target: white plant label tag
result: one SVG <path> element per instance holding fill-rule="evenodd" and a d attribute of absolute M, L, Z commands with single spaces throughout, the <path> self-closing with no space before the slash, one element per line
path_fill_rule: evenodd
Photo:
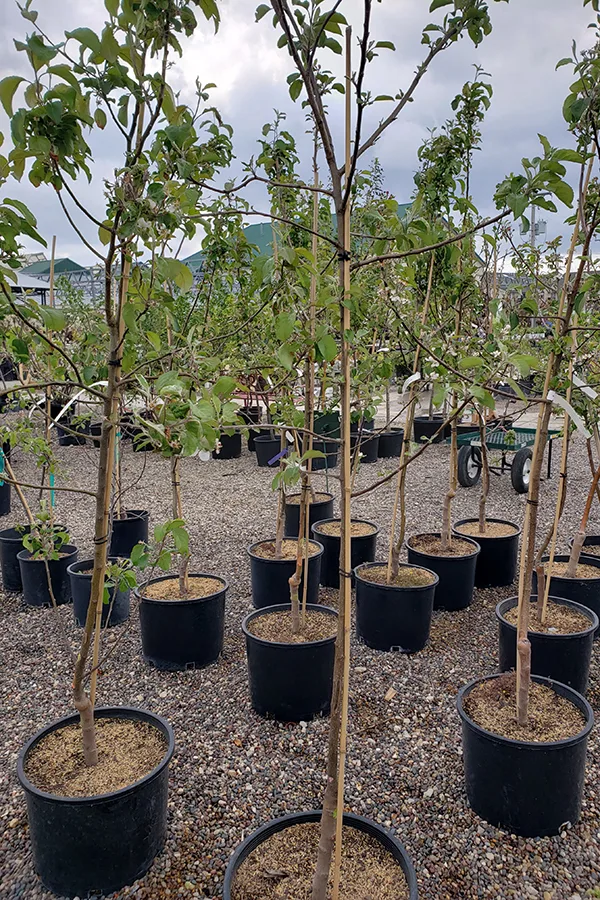
<path fill-rule="evenodd" d="M 403 395 L 407 391 L 408 387 L 413 383 L 421 379 L 421 375 L 417 372 L 407 378 L 404 383 L 402 389 Z"/>
<path fill-rule="evenodd" d="M 552 403 L 562 408 L 573 422 L 576 426 L 577 430 L 588 440 L 591 436 L 590 432 L 587 429 L 582 419 L 570 404 L 562 397 L 552 390 L 548 392 L 547 397 Z"/>
<path fill-rule="evenodd" d="M 594 400 L 598 397 L 598 393 L 592 388 L 587 385 L 578 375 L 574 374 L 573 378 L 573 382 L 576 387 L 580 388 L 582 392 L 591 399 Z"/>
<path fill-rule="evenodd" d="M 201 450 L 198 455 L 199 455 L 199 459 L 203 462 L 209 461 L 211 457 L 211 455 L 209 451 L 205 450 Z"/>

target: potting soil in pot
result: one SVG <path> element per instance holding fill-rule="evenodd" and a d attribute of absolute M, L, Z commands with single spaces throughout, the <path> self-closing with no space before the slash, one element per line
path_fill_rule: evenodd
<path fill-rule="evenodd" d="M 584 544 L 581 551 L 582 555 L 589 556 L 600 556 L 600 544 Z"/>
<path fill-rule="evenodd" d="M 292 633 L 292 622 L 290 610 L 285 610 L 265 614 L 257 617 L 248 624 L 248 630 L 256 637 L 266 641 L 296 644 L 322 640 L 335 636 L 337 629 L 337 621 L 335 617 L 329 614 L 316 611 L 308 610 L 306 616 L 306 625 L 301 633 L 296 634 Z"/>
<path fill-rule="evenodd" d="M 455 527 L 456 531 L 476 539 L 478 535 L 488 538 L 501 537 L 507 537 L 518 533 L 518 528 L 507 523 L 495 522 L 486 522 L 484 532 L 480 532 L 478 522 L 470 522 L 461 524 Z"/>
<path fill-rule="evenodd" d="M 320 823 L 306 823 L 296 825 L 274 834 L 253 850 L 240 866 L 232 888 L 232 900 L 280 900 L 286 898 L 297 900 L 310 900 L 320 832 Z M 376 838 L 350 827 L 343 828 L 341 876 L 339 900 L 408 900 L 409 894 L 405 876 L 399 864 Z"/>
<path fill-rule="evenodd" d="M 528 626 L 528 631 L 537 633 L 550 634 L 575 634 L 586 631 L 590 628 L 590 619 L 581 613 L 568 607 L 548 601 L 546 624 L 543 624 L 538 619 L 537 604 L 531 604 Z M 518 612 L 518 607 L 516 606 L 502 614 L 504 619 L 512 625 L 517 626 Z"/>
<path fill-rule="evenodd" d="M 271 541 L 266 541 L 253 547 L 252 553 L 256 556 L 266 559 L 283 559 L 288 560 L 297 558 L 297 550 L 298 542 L 293 539 L 286 539 L 282 541 L 281 556 L 277 558 L 276 553 L 275 542 Z M 316 555 L 320 552 L 320 548 L 313 542 L 309 542 L 309 556 L 311 557 Z M 300 546 L 304 547 L 304 541 L 302 541 Z"/>
<path fill-rule="evenodd" d="M 397 575 L 388 582 L 387 577 L 387 566 L 379 566 L 365 567 L 360 569 L 360 577 L 362 580 L 384 585 L 388 584 L 397 587 L 421 587 L 433 584 L 436 576 L 420 568 L 405 566 L 401 567 Z"/>
<path fill-rule="evenodd" d="M 468 716 L 478 725 L 487 731 L 513 740 L 543 743 L 564 740 L 575 736 L 583 729 L 586 721 L 580 710 L 549 687 L 532 681 L 530 685 L 528 715 L 528 723 L 524 726 L 519 725 L 516 718 L 516 677 L 514 673 L 506 673 L 497 678 L 483 681 L 476 685 L 464 700 L 464 709 Z"/>
<path fill-rule="evenodd" d="M 315 493 L 314 501 L 310 494 L 308 492 L 307 499 L 308 504 L 314 502 L 318 503 L 321 502 L 325 502 L 331 499 L 331 495 L 327 493 Z M 301 500 L 301 494 L 294 494 L 286 496 L 286 505 L 299 505 Z"/>
<path fill-rule="evenodd" d="M 142 596 L 149 599 L 164 600 L 190 600 L 203 598 L 224 590 L 224 584 L 216 578 L 193 576 L 188 578 L 189 589 L 186 597 L 182 596 L 179 585 L 179 579 L 176 577 L 155 582 L 146 586 L 141 589 Z"/>
<path fill-rule="evenodd" d="M 413 549 L 425 554 L 436 556 L 459 557 L 472 555 L 475 549 L 472 543 L 453 537 L 447 548 L 443 550 L 442 545 L 441 538 L 435 535 L 419 535 L 410 539 L 410 545 Z"/>
<path fill-rule="evenodd" d="M 352 521 L 350 531 L 351 537 L 355 537 L 366 536 L 375 533 L 376 529 L 373 525 L 363 522 Z M 331 522 L 318 523 L 318 531 L 328 535 L 340 537 L 341 533 L 341 521 L 333 521 Z"/>
<path fill-rule="evenodd" d="M 113 719 L 98 717 L 96 721 L 96 735 L 98 754 L 98 764 L 90 768 L 84 764 L 81 730 L 79 723 L 52 731 L 39 741 L 28 754 L 25 763 L 25 773 L 32 783 L 39 789 L 59 797 L 90 797 L 119 790 L 134 784 L 154 769 L 164 757 L 168 747 L 165 737 L 161 732 L 147 722 L 118 718 Z"/>
<path fill-rule="evenodd" d="M 600 570 L 595 566 L 586 565 L 585 563 L 577 563 L 575 579 L 596 579 L 600 578 Z M 567 576 L 568 562 L 559 562 L 555 561 L 552 566 L 552 577 L 568 578 L 573 576 Z M 544 563 L 544 571 L 547 577 L 550 572 L 548 563 Z"/>

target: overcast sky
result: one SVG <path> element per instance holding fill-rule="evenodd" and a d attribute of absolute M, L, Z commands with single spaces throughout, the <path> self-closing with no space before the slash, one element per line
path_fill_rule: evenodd
<path fill-rule="evenodd" d="M 483 150 L 477 154 L 473 180 L 474 199 L 483 215 L 492 211 L 494 185 L 506 174 L 519 168 L 521 157 L 538 153 L 538 131 L 546 135 L 554 146 L 571 145 L 560 111 L 570 78 L 569 68 L 554 69 L 559 58 L 569 55 L 572 40 L 587 47 L 593 34 L 586 29 L 593 16 L 588 7 L 584 10 L 581 0 L 512 0 L 508 3 L 490 2 L 494 31 L 477 50 L 465 38 L 438 58 L 420 86 L 415 102 L 409 105 L 398 122 L 391 127 L 374 151 L 384 166 L 386 186 L 401 202 L 411 197 L 417 150 L 430 129 L 442 124 L 450 113 L 450 101 L 472 75 L 474 62 L 490 73 L 494 89 L 493 104 L 485 122 Z M 221 0 L 222 24 L 216 37 L 204 22 L 192 39 L 184 43 L 184 56 L 171 69 L 171 83 L 185 101 L 193 101 L 195 79 L 218 84 L 212 95 L 225 120 L 233 125 L 236 157 L 245 161 L 255 152 L 263 123 L 272 119 L 274 108 L 288 113 L 287 127 L 295 134 L 302 148 L 307 147 L 304 115 L 299 105 L 290 101 L 285 80 L 292 67 L 286 52 L 276 48 L 276 36 L 268 15 L 258 25 L 254 23 L 255 0 Z M 367 88 L 374 93 L 394 93 L 407 86 L 424 52 L 419 39 L 424 24 L 441 18 L 442 11 L 428 15 L 429 0 L 385 0 L 374 5 L 373 37 L 395 42 L 396 53 L 384 51 L 369 70 Z M 40 229 L 46 240 L 57 234 L 57 256 L 69 256 L 84 264 L 94 259 L 66 224 L 50 188 L 34 189 L 26 180 L 4 187 L 5 194 L 24 200 L 37 216 Z M 105 18 L 103 0 L 34 0 L 41 26 L 58 42 L 66 30 L 85 25 L 99 31 Z M 0 0 L 0 77 L 17 72 L 26 74 L 27 59 L 13 47 L 13 37 L 22 38 L 32 26 L 22 18 L 13 0 Z M 80 195 L 91 211 L 103 218 L 103 177 L 110 177 L 114 167 L 120 164 L 117 140 L 107 131 L 91 141 L 95 159 L 93 185 L 79 184 Z M 341 9 L 360 31 L 362 0 L 343 0 Z M 343 97 L 336 94 L 331 102 L 336 140 L 341 138 Z M 368 111 L 365 136 L 389 107 L 383 102 Z M 564 207 L 560 216 L 548 217 L 548 237 L 561 233 Z M 7 120 L 0 112 L 0 131 L 7 132 Z M 190 245 L 184 249 L 190 253 L 198 247 Z"/>

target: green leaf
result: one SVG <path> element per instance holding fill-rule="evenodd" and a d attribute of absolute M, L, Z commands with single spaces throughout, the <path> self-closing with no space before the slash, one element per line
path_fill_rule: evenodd
<path fill-rule="evenodd" d="M 430 14 L 438 9 L 451 4 L 452 0 L 433 0 L 430 6 L 429 10 Z"/>
<path fill-rule="evenodd" d="M 332 362 L 337 357 L 338 353 L 337 345 L 332 335 L 327 334 L 319 340 L 317 345 L 323 359 L 328 362 Z"/>
<path fill-rule="evenodd" d="M 289 89 L 289 93 L 292 100 L 294 101 L 298 98 L 302 91 L 303 83 L 301 79 L 297 79 L 290 84 Z"/>
<path fill-rule="evenodd" d="M 294 331 L 296 320 L 295 314 L 290 312 L 282 312 L 277 317 L 275 325 L 275 332 L 278 339 L 283 342 L 287 341 L 290 338 Z"/>
<path fill-rule="evenodd" d="M 278 348 L 277 353 L 278 358 L 281 363 L 286 369 L 290 370 L 293 368 L 294 358 L 293 354 L 290 349 L 288 345 L 284 344 Z"/>
<path fill-rule="evenodd" d="M 103 245 L 109 244 L 111 237 L 111 230 L 113 226 L 113 222 L 109 220 L 105 220 L 105 221 L 98 231 L 100 240 Z"/>
<path fill-rule="evenodd" d="M 394 43 L 390 41 L 379 41 L 375 43 L 375 49 L 388 49 L 394 51 L 396 50 Z"/>
<path fill-rule="evenodd" d="M 40 314 L 46 328 L 50 331 L 60 331 L 64 329 L 66 324 L 64 313 L 60 310 L 49 306 L 42 306 L 40 309 Z"/>
<path fill-rule="evenodd" d="M 432 402 L 434 407 L 437 408 L 441 407 L 445 399 L 448 392 L 447 386 L 441 382 L 437 381 L 435 383 L 434 381 Z"/>
<path fill-rule="evenodd" d="M 18 76 L 7 76 L 0 81 L 0 101 L 6 113 L 9 117 L 13 116 L 12 102 L 16 91 L 20 83 L 26 80 Z"/>
<path fill-rule="evenodd" d="M 118 14 L 119 4 L 119 0 L 104 0 L 105 7 L 110 15 L 115 16 Z"/>
<path fill-rule="evenodd" d="M 98 107 L 94 113 L 94 119 L 97 126 L 102 130 L 104 129 L 107 123 L 107 118 L 106 114 L 102 108 Z"/>
<path fill-rule="evenodd" d="M 259 21 L 267 14 L 268 14 L 271 9 L 270 5 L 264 4 L 260 4 L 256 10 L 255 17 L 255 22 Z"/>
<path fill-rule="evenodd" d="M 524 393 L 515 380 L 511 377 L 505 376 L 507 382 L 512 388 L 518 398 L 523 402 L 527 402 L 527 399 Z"/>
<path fill-rule="evenodd" d="M 151 331 L 146 332 L 146 336 L 148 340 L 156 351 L 160 351 L 161 345 L 161 340 L 158 334 Z"/>
<path fill-rule="evenodd" d="M 468 369 L 481 368 L 484 364 L 484 360 L 480 358 L 476 357 L 466 357 L 458 361 L 458 368 L 462 370 Z"/>
<path fill-rule="evenodd" d="M 222 400 L 229 397 L 234 390 L 237 383 L 236 379 L 230 376 L 221 376 L 214 385 L 213 389 L 213 393 Z"/>
<path fill-rule="evenodd" d="M 172 534 L 177 552 L 182 555 L 187 555 L 189 548 L 189 537 L 187 531 L 182 527 L 178 526 L 172 528 Z"/>
<path fill-rule="evenodd" d="M 566 182 L 562 181 L 559 181 L 551 185 L 551 192 L 568 207 L 572 207 L 574 196 L 574 192 L 572 187 Z"/>
<path fill-rule="evenodd" d="M 302 460 L 306 460 L 318 458 L 325 458 L 326 454 L 320 451 L 315 450 L 311 450 L 305 452 L 302 457 Z"/>
<path fill-rule="evenodd" d="M 79 42 L 83 46 L 95 53 L 101 54 L 101 43 L 97 34 L 91 28 L 78 28 L 73 31 L 65 33 L 67 38 L 72 38 Z"/>

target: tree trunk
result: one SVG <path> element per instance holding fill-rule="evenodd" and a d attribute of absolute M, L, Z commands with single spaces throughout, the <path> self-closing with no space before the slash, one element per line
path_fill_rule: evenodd
<path fill-rule="evenodd" d="M 579 530 L 574 539 L 566 572 L 566 577 L 571 578 L 575 578 L 578 564 L 585 539 L 587 526 L 593 500 L 600 477 L 600 466 L 595 473 L 588 494 Z"/>
<path fill-rule="evenodd" d="M 482 474 L 482 484 L 479 505 L 479 535 L 485 535 L 486 529 L 486 507 L 489 494 L 490 480 L 487 450 L 486 425 L 482 410 L 479 415 L 480 442 Z"/>
<path fill-rule="evenodd" d="M 452 501 L 456 495 L 457 485 L 457 456 L 458 452 L 457 443 L 457 419 L 456 415 L 458 402 L 456 393 L 453 393 L 453 400 L 451 430 L 450 476 L 449 490 L 444 499 L 443 508 L 441 539 L 441 547 L 442 551 L 446 551 L 451 545 L 451 519 Z"/>

